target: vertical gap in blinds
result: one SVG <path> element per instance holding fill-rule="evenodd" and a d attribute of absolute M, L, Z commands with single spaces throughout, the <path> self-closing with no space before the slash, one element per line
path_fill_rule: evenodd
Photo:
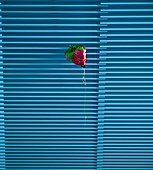
<path fill-rule="evenodd" d="M 91 170 L 96 170 L 97 152 L 97 122 L 98 102 L 97 98 L 98 94 L 99 70 L 98 66 L 99 56 L 99 16 L 100 0 L 94 0 L 73 1 L 67 0 L 29 0 L 25 1 L 17 0 L 2 0 L 3 40 L 4 74 L 5 103 L 6 159 L 6 169 L 11 170 L 23 169 L 26 170 L 40 169 L 61 170 L 82 170 L 86 169 Z M 87 99 L 86 106 L 87 118 L 86 127 L 84 127 L 84 85 L 82 81 L 82 76 L 83 70 L 79 67 L 68 62 L 65 58 L 64 53 L 68 45 L 77 44 L 83 44 L 87 49 L 87 69 L 86 73 L 87 83 L 86 97 Z"/>
<path fill-rule="evenodd" d="M 5 168 L 5 127 L 4 112 L 4 91 L 3 84 L 4 84 L 3 77 L 3 57 L 2 42 L 2 28 L 0 25 L 0 166 L 0 170 L 5 170 L 6 166 Z M 0 3 L 0 12 L 1 13 L 1 2 Z M 0 20 L 0 24 L 1 26 L 2 25 L 2 21 Z M 1 14 L 0 14 L 0 19 L 1 19 L 2 15 L 1 17 Z"/>
<path fill-rule="evenodd" d="M 125 1 L 117 0 L 103 0 L 101 4 L 105 5 L 102 8 L 103 15 L 102 16 L 105 26 L 101 28 L 105 33 L 102 34 L 106 37 L 102 41 L 106 60 L 105 91 L 104 129 L 103 156 L 103 170 L 153 170 L 153 2 L 149 0 L 131 0 Z"/>

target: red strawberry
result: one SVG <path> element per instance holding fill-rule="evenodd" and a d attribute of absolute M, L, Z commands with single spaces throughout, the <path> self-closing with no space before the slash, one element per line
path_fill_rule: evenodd
<path fill-rule="evenodd" d="M 74 46 L 70 46 L 69 49 L 65 52 L 66 56 L 66 59 L 70 61 L 79 66 L 84 67 L 85 67 L 86 63 L 86 50 L 84 46 L 80 45 L 72 45 Z"/>

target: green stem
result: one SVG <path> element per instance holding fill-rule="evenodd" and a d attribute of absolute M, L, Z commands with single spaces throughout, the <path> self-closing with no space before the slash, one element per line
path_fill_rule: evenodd
<path fill-rule="evenodd" d="M 84 89 L 84 125 L 86 128 L 86 81 L 85 72 L 85 68 L 83 68 L 84 72 L 83 70 L 83 75 Z"/>

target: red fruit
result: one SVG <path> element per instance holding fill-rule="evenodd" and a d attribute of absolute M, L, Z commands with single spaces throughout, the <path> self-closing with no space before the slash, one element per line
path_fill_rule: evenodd
<path fill-rule="evenodd" d="M 86 64 L 86 54 L 85 50 L 76 50 L 76 54 L 73 54 L 73 58 L 72 61 L 73 63 L 82 67 L 84 67 Z"/>
<path fill-rule="evenodd" d="M 86 50 L 84 46 L 80 45 L 76 45 L 69 47 L 69 49 L 67 50 L 65 54 L 66 54 L 66 59 L 79 66 L 84 67 L 85 67 L 86 63 Z"/>

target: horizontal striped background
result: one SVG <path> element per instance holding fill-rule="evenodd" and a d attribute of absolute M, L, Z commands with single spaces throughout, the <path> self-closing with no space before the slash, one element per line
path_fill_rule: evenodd
<path fill-rule="evenodd" d="M 24 1 L 14 0 L 1 0 L 1 27 L 0 31 L 1 51 L 1 81 L 1 118 L 0 131 L 1 135 L 0 146 L 1 155 L 0 164 L 0 169 L 19 170 L 47 169 L 58 170 L 131 170 L 152 170 L 153 166 L 153 83 L 153 55 L 153 4 L 152 0 L 131 0 L 127 1 L 115 0 L 79 0 L 75 1 L 65 0 L 28 0 Z M 69 62 L 65 59 L 64 53 L 68 46 L 76 43 L 84 45 L 87 49 L 87 60 L 86 77 L 87 81 L 86 98 L 86 109 L 87 119 L 85 125 L 84 100 L 85 91 L 82 79 L 83 70 Z"/>
<path fill-rule="evenodd" d="M 95 1 L 79 0 L 75 2 L 67 0 L 47 1 L 49 0 L 28 0 L 24 1 L 16 0 L 2 0 L 1 10 L 2 32 L 3 70 L 3 83 L 5 115 L 5 163 L 5 168 L 10 170 L 23 169 L 29 170 L 34 169 L 67 170 L 71 169 L 82 170 L 86 169 L 93 170 L 97 168 L 97 131 L 98 109 L 98 89 L 103 89 L 103 87 L 98 87 L 98 82 L 100 81 L 98 68 L 99 64 L 100 44 L 100 0 Z M 84 45 L 88 52 L 87 57 L 86 80 L 87 78 L 86 101 L 86 112 L 87 118 L 85 123 L 84 103 L 85 91 L 82 79 L 83 69 L 69 62 L 65 58 L 64 54 L 68 46 L 76 43 Z"/>

